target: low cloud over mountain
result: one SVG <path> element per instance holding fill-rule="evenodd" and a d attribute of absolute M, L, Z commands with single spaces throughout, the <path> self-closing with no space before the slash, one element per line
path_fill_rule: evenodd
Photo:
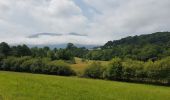
<path fill-rule="evenodd" d="M 50 33 L 39 33 L 37 34 L 36 34 L 28 36 L 28 38 L 39 38 L 39 36 L 61 36 L 63 34 Z"/>
<path fill-rule="evenodd" d="M 39 38 L 41 36 L 65 36 L 63 35 L 65 34 L 55 33 L 36 33 L 38 34 L 34 34 L 26 37 L 29 38 Z M 75 33 L 70 33 L 64 35 L 76 36 L 87 36 L 89 35 Z"/>

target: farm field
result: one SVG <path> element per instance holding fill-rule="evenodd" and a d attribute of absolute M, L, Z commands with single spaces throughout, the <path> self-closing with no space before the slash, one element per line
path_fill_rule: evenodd
<path fill-rule="evenodd" d="M 98 80 L 90 79 L 86 79 L 74 77 L 66 77 L 56 76 L 46 75 L 34 74 L 22 73 L 10 72 L 0 71 L 0 100 L 53 100 L 169 100 L 170 98 L 170 87 L 158 86 L 140 84 L 126 83 L 111 81 Z"/>

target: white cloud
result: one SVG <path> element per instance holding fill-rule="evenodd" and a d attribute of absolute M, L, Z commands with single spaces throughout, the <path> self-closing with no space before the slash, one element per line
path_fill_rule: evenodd
<path fill-rule="evenodd" d="M 87 4 L 89 4 L 94 7 L 98 12 L 99 10 L 101 14 L 100 14 L 94 18 L 96 20 L 95 21 L 91 23 L 91 32 L 100 34 L 100 36 L 105 36 L 112 37 L 109 39 L 115 39 L 130 35 L 145 33 L 148 33 L 158 31 L 166 31 L 170 30 L 168 27 L 170 28 L 170 20 L 168 20 L 168 17 L 170 17 L 170 14 L 168 10 L 170 7 L 170 1 L 168 0 L 141 0 L 143 1 L 135 0 L 118 0 L 120 1 L 114 0 L 104 0 L 106 1 L 100 0 L 93 0 L 93 2 L 90 1 L 92 0 L 85 0 Z"/>
<path fill-rule="evenodd" d="M 140 0 L 142 1 L 136 0 L 84 0 L 78 5 L 74 2 L 77 0 L 0 0 L 0 40 L 5 41 L 11 43 L 23 43 L 40 44 L 63 43 L 72 42 L 76 43 L 89 44 L 99 44 L 104 43 L 109 40 L 118 39 L 130 35 L 134 35 L 141 34 L 150 33 L 158 31 L 170 31 L 170 15 L 169 11 L 170 7 L 170 0 Z M 32 34 L 41 33 L 39 32 L 44 32 L 61 33 L 65 34 L 71 32 L 75 32 L 81 34 L 88 34 L 88 37 L 70 36 L 65 35 L 58 37 L 42 37 L 35 39 L 30 39 L 25 37 Z M 86 8 L 81 9 L 84 4 Z"/>

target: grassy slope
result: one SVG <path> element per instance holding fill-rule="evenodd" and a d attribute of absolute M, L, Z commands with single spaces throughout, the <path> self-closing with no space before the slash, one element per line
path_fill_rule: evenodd
<path fill-rule="evenodd" d="M 170 100 L 170 87 L 152 86 L 151 85 L 135 84 L 116 82 L 97 80 L 88 79 L 84 79 L 72 77 L 67 77 L 51 76 L 47 75 L 31 74 L 22 73 L 8 72 L 0 72 L 0 95 L 2 96 L 3 100 Z"/>
<path fill-rule="evenodd" d="M 92 60 L 88 60 L 84 62 L 83 63 L 81 58 L 79 58 L 75 57 L 75 60 L 76 64 L 72 64 L 71 67 L 71 68 L 77 72 L 78 74 L 81 73 L 79 74 L 83 73 L 84 69 L 88 67 L 88 65 L 92 63 L 94 61 Z M 103 65 L 106 65 L 110 62 L 106 61 L 96 61 L 99 62 Z"/>

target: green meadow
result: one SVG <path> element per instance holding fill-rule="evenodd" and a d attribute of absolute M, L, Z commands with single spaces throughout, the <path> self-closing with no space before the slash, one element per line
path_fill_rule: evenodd
<path fill-rule="evenodd" d="M 10 72 L 0 71 L 0 100 L 53 100 L 170 100 L 170 87 L 158 86 L 150 85 L 138 84 L 121 82 L 109 81 L 102 80 L 86 79 L 74 77 L 68 77 L 54 76 L 48 75 L 34 74 L 22 73 Z"/>

